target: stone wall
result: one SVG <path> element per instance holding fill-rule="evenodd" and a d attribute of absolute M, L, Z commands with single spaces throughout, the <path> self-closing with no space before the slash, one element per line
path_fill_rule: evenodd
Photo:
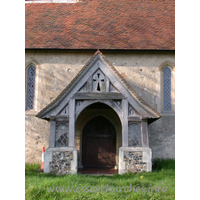
<path fill-rule="evenodd" d="M 41 120 L 35 117 L 34 118 L 34 114 L 32 115 L 27 114 L 25 117 L 25 162 L 28 163 L 41 163 L 42 159 L 42 147 L 48 147 L 49 137 L 49 122 L 44 120 Z"/>
<path fill-rule="evenodd" d="M 57 175 L 74 174 L 78 173 L 77 172 L 77 149 L 74 147 L 61 147 L 57 148 L 47 148 L 45 152 L 44 153 L 44 173 L 53 173 Z"/>
<path fill-rule="evenodd" d="M 142 152 L 140 151 L 137 152 L 125 151 L 124 154 L 125 168 L 127 172 L 129 171 L 133 173 L 138 172 L 143 172 L 147 171 L 147 165 L 146 163 L 141 160 L 143 160 L 142 157 Z"/>
<path fill-rule="evenodd" d="M 52 158 L 52 162 L 50 162 L 50 171 L 55 174 L 58 175 L 64 175 L 70 173 L 71 169 L 71 162 L 73 159 L 73 153 L 72 151 L 68 151 L 64 152 L 56 151 L 57 152 L 53 152 Z"/>
<path fill-rule="evenodd" d="M 41 162 L 42 148 L 43 146 L 48 147 L 49 122 L 34 117 L 36 113 L 50 103 L 53 99 L 57 97 L 60 93 L 70 82 L 93 55 L 96 51 L 86 50 L 79 50 L 75 51 L 69 50 L 26 50 L 25 55 L 25 68 L 31 63 L 36 63 L 36 72 L 37 76 L 36 83 L 35 107 L 34 111 L 26 111 L 26 119 L 25 123 L 26 127 L 25 141 L 26 149 L 25 155 L 27 163 Z M 158 84 L 158 78 L 157 74 L 162 63 L 166 62 L 175 63 L 175 58 L 174 51 L 108 51 L 101 51 L 106 57 L 117 69 L 128 83 L 135 91 L 141 97 L 151 106 L 157 110 L 159 102 L 157 101 L 158 93 L 157 82 Z M 150 147 L 153 151 L 153 158 L 160 157 L 166 157 L 174 158 L 175 155 L 174 148 L 175 121 L 174 114 L 161 114 L 162 118 L 150 125 L 149 128 L 150 139 L 149 137 Z"/>
<path fill-rule="evenodd" d="M 145 148 L 141 147 L 120 147 L 119 152 L 119 174 L 123 174 L 129 172 L 133 173 L 138 172 L 151 172 L 152 170 L 152 152 L 150 148 L 146 147 Z"/>
<path fill-rule="evenodd" d="M 166 115 L 162 115 L 162 117 L 158 120 L 149 125 L 149 146 L 152 150 L 153 154 L 153 159 L 156 158 L 175 158 L 175 117 L 174 115 L 170 116 Z"/>

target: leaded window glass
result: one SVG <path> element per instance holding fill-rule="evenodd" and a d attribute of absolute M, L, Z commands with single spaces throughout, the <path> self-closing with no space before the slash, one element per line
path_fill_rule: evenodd
<path fill-rule="evenodd" d="M 171 111 L 172 108 L 171 103 L 171 69 L 168 67 L 166 67 L 163 71 L 163 79 L 164 93 L 163 95 L 164 99 L 163 97 L 164 101 L 164 111 Z"/>
<path fill-rule="evenodd" d="M 141 139 L 141 127 L 137 124 L 130 124 L 128 130 L 129 130 L 128 135 L 128 146 L 131 147 L 140 147 L 142 146 Z"/>
<path fill-rule="evenodd" d="M 31 67 L 30 65 L 27 71 L 27 88 L 26 103 L 26 110 L 29 110 L 34 109 L 34 102 L 35 86 L 35 68 L 32 64 Z"/>
<path fill-rule="evenodd" d="M 69 137 L 68 130 L 68 123 L 62 124 L 64 123 L 58 123 L 56 126 L 56 147 L 64 147 L 68 146 L 69 139 L 67 138 Z"/>

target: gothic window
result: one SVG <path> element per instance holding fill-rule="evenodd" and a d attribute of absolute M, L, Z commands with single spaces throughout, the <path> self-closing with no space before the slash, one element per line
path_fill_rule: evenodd
<path fill-rule="evenodd" d="M 128 130 L 128 146 L 131 147 L 140 147 L 142 146 L 141 139 L 141 128 L 138 124 L 132 123 L 134 124 L 129 125 Z"/>
<path fill-rule="evenodd" d="M 163 71 L 163 102 L 164 100 L 163 105 L 163 110 L 166 111 L 170 111 L 172 110 L 171 97 L 171 69 L 168 67 L 166 67 Z"/>
<path fill-rule="evenodd" d="M 30 110 L 34 109 L 34 104 L 35 88 L 35 67 L 34 65 L 30 65 L 28 68 L 27 73 L 26 94 L 26 110 Z"/>

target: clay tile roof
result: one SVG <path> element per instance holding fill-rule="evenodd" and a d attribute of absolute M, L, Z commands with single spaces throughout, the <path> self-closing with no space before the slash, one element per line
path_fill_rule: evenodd
<path fill-rule="evenodd" d="M 26 40 L 25 45 L 26 49 L 37 48 L 62 49 L 110 49 L 163 50 L 175 50 L 175 0 L 83 0 L 76 3 L 29 3 L 25 4 L 25 11 L 26 15 L 25 20 L 25 36 Z"/>

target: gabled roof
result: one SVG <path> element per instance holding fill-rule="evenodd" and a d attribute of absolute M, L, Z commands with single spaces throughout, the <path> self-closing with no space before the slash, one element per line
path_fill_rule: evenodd
<path fill-rule="evenodd" d="M 27 3 L 25 6 L 25 39 L 26 37 L 25 46 L 28 49 L 36 48 L 47 49 L 116 49 L 147 50 L 175 50 L 175 0 L 88 0 L 83 0 L 76 3 Z"/>
<path fill-rule="evenodd" d="M 81 82 L 82 77 L 93 67 L 94 60 L 101 59 L 107 64 L 107 68 L 108 66 L 114 73 L 119 81 L 131 94 L 133 99 L 135 99 L 137 102 L 142 108 L 142 109 L 146 110 L 145 113 L 148 113 L 146 117 L 154 119 L 154 118 L 157 119 L 161 117 L 159 113 L 149 105 L 140 97 L 137 94 L 128 84 L 125 80 L 121 75 L 114 67 L 104 56 L 99 50 L 98 50 L 88 62 L 79 72 L 71 82 L 55 99 L 48 105 L 37 114 L 36 117 L 43 118 L 45 119 L 47 115 L 46 114 L 48 113 L 59 105 L 61 101 L 67 97 L 70 93 L 73 88 L 76 85 Z M 49 117 L 48 118 L 51 116 L 48 114 Z M 89 78 L 88 76 L 87 79 Z"/>

